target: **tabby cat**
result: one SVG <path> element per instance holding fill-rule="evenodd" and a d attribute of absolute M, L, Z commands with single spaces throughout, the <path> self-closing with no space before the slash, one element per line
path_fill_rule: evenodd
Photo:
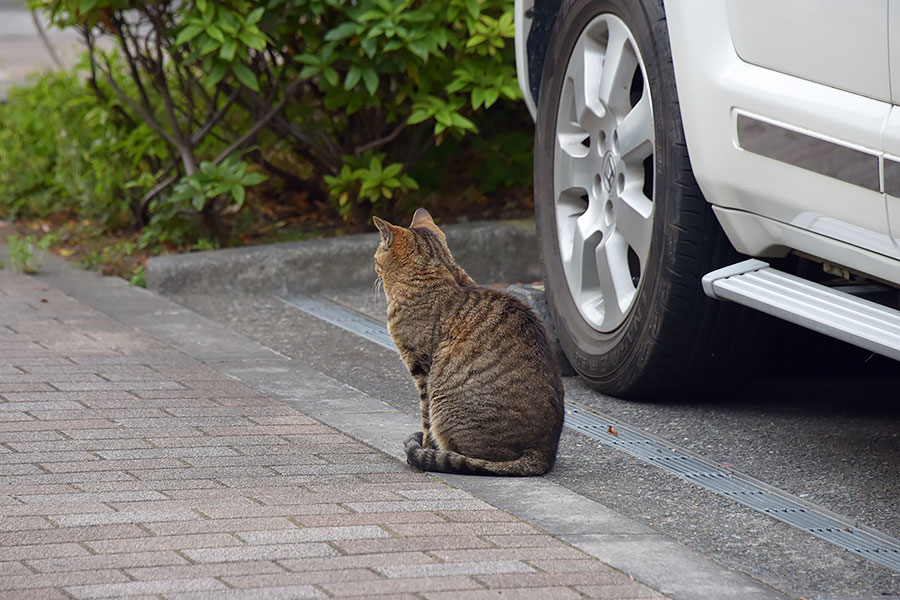
<path fill-rule="evenodd" d="M 375 267 L 388 301 L 388 329 L 419 391 L 423 431 L 413 434 L 405 444 L 408 463 L 422 470 L 466 474 L 524 476 L 541 475 L 553 467 L 563 421 L 563 386 L 545 329 L 533 311 L 521 301 L 496 289 L 480 287 L 454 261 L 443 234 L 425 209 L 418 209 L 409 229 L 393 225 L 376 217 L 374 221 L 382 236 L 375 254 Z"/>

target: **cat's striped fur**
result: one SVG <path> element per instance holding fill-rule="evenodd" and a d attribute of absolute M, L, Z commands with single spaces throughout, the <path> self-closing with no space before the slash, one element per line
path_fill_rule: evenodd
<path fill-rule="evenodd" d="M 543 474 L 553 467 L 563 420 L 563 387 L 545 330 L 534 312 L 521 301 L 496 289 L 479 287 L 455 262 L 447 246 L 445 237 L 425 209 L 417 210 L 410 228 L 395 226 L 375 217 L 382 238 L 375 255 L 375 268 L 382 281 L 388 302 L 388 328 L 419 391 L 423 430 L 406 440 L 407 461 L 418 469 L 451 473 L 526 476 Z"/>

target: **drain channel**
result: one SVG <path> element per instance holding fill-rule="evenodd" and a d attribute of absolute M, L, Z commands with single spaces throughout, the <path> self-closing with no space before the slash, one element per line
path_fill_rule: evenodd
<path fill-rule="evenodd" d="M 567 402 L 565 425 L 589 437 L 774 518 L 900 573 L 900 541 L 850 519 L 805 502 L 794 496 L 736 471 L 729 465 L 719 465 L 627 424 L 603 415 L 579 403 Z M 282 302 L 329 323 L 392 350 L 396 348 L 384 324 L 323 298 L 304 295 L 286 298 L 275 296 Z"/>

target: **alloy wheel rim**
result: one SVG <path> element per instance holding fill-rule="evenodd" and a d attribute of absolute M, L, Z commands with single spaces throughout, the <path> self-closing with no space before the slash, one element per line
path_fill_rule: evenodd
<path fill-rule="evenodd" d="M 593 328 L 602 332 L 612 332 L 622 324 L 633 306 L 644 274 L 650 250 L 654 213 L 653 192 L 655 136 L 651 96 L 644 63 L 633 35 L 625 23 L 615 15 L 605 14 L 593 19 L 580 34 L 568 61 L 557 113 L 553 159 L 553 205 L 564 275 L 572 297 L 582 317 Z"/>

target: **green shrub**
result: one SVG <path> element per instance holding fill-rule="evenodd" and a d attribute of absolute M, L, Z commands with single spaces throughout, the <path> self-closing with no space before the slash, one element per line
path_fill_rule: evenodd
<path fill-rule="evenodd" d="M 132 171 L 117 149 L 120 142 L 117 130 L 104 122 L 108 116 L 74 71 L 42 75 L 29 85 L 13 88 L 6 103 L 0 105 L 0 213 L 5 217 L 43 219 L 62 212 L 105 229 L 119 229 L 133 224 L 129 208 L 131 194 L 124 188 Z"/>
<path fill-rule="evenodd" d="M 241 164 L 239 152 L 280 177 L 286 171 L 265 158 L 287 149 L 309 167 L 304 190 L 310 193 L 325 189 L 339 212 L 361 229 L 373 208 L 390 213 L 399 196 L 417 187 L 409 172 L 425 151 L 447 138 L 477 132 L 474 116 L 502 99 L 515 100 L 519 95 L 509 40 L 513 35 L 512 0 L 361 0 L 351 3 L 340 0 L 160 0 L 149 4 L 140 0 L 30 0 L 31 7 L 46 10 L 57 24 L 79 26 L 89 49 L 89 79 L 110 123 L 130 133 L 116 149 L 134 165 L 143 164 L 140 175 L 125 178 L 132 196 L 126 201 L 134 220 L 174 244 L 210 236 L 226 241 L 225 217 L 242 209 L 245 184 L 235 186 L 226 173 Z M 114 39 L 119 59 L 101 49 L 100 38 Z M 202 188 L 223 190 L 211 197 L 196 186 L 205 177 Z M 232 159 L 228 170 L 219 168 Z"/>

